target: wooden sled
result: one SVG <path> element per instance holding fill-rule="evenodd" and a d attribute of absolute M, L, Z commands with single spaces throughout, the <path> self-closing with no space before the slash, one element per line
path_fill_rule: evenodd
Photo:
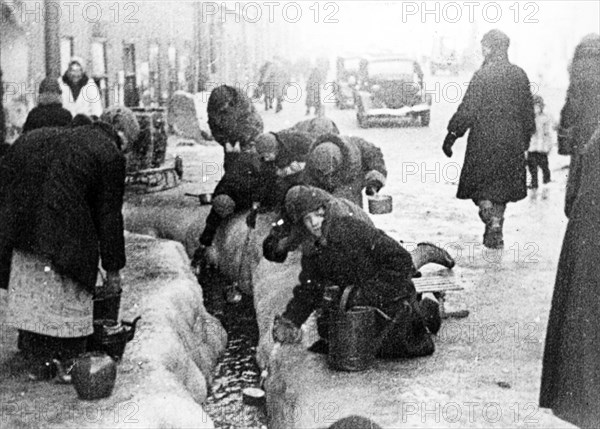
<path fill-rule="evenodd" d="M 462 310 L 447 312 L 445 308 L 445 296 L 447 291 L 461 291 L 465 288 L 455 283 L 452 278 L 432 275 L 415 278 L 413 280 L 417 292 L 420 296 L 424 293 L 432 293 L 439 302 L 440 310 L 440 315 L 443 319 L 452 317 L 457 318 L 463 318 L 469 315 L 469 310 Z"/>

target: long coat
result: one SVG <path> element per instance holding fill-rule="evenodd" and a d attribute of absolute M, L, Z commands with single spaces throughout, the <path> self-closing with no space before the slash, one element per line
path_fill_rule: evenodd
<path fill-rule="evenodd" d="M 600 313 L 597 308 L 600 300 L 600 218 L 600 126 L 585 149 L 583 157 L 578 191 L 571 210 L 559 262 L 546 337 L 541 383 L 540 406 L 552 409 L 556 415 L 580 427 L 596 428 L 600 426 L 600 332 Z"/>
<path fill-rule="evenodd" d="M 97 276 L 99 255 L 102 259 L 102 267 L 108 271 L 120 270 L 125 264 L 122 207 L 123 203 L 125 172 L 125 160 L 116 143 L 118 137 L 108 124 L 99 124 L 70 128 L 42 128 L 21 136 L 8 151 L 0 168 L 0 262 L 0 288 L 6 288 L 8 284 L 12 251 L 15 249 L 49 257 L 58 272 L 71 278 L 93 292 Z"/>
<path fill-rule="evenodd" d="M 458 199 L 473 199 L 476 203 L 483 198 L 497 203 L 515 202 L 527 197 L 526 180 L 526 165 L 524 153 L 528 150 L 530 140 L 535 131 L 535 117 L 529 79 L 521 68 L 509 62 L 505 56 L 497 56 L 486 60 L 482 66 L 474 75 L 460 105 L 448 124 L 448 131 L 453 132 L 460 138 L 470 129 L 464 163 L 461 173 L 457 195 Z"/>
<path fill-rule="evenodd" d="M 305 180 L 306 184 L 324 189 L 337 197 L 345 198 L 362 208 L 362 189 L 371 181 L 377 181 L 384 185 L 387 177 L 387 171 L 381 150 L 376 146 L 359 137 L 348 137 L 329 134 L 318 138 L 313 148 L 324 142 L 330 142 L 338 146 L 342 154 L 342 165 L 336 170 L 330 183 L 325 183 L 320 172 L 316 170 L 309 160 L 305 168 Z"/>

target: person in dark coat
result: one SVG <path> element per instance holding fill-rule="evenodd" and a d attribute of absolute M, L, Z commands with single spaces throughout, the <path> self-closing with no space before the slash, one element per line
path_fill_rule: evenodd
<path fill-rule="evenodd" d="M 578 140 L 573 157 L 578 157 L 569 174 L 565 212 L 569 218 L 560 256 L 548 324 L 543 360 L 539 406 L 552 409 L 555 415 L 581 428 L 596 428 L 600 426 L 600 356 L 599 349 L 600 340 L 598 304 L 600 297 L 598 282 L 600 278 L 600 246 L 597 239 L 600 235 L 600 128 L 600 116 L 596 116 L 596 129 L 587 145 Z M 573 62 L 570 87 L 582 89 L 580 80 L 589 82 L 596 70 L 592 68 L 580 69 Z M 590 86 L 586 88 L 592 95 L 580 91 L 572 92 L 568 102 L 578 105 L 583 101 L 600 97 L 600 86 Z M 585 55 L 595 61 L 596 66 L 600 66 L 600 38 L 596 37 L 596 48 L 589 48 Z M 590 123 L 583 122 L 576 133 L 581 136 Z M 582 105 L 595 110 L 594 104 Z M 592 120 L 587 113 L 582 116 Z"/>
<path fill-rule="evenodd" d="M 320 116 L 322 110 L 321 95 L 321 86 L 324 80 L 321 71 L 316 67 L 312 69 L 306 84 L 306 105 L 307 109 L 306 111 L 306 115 L 310 115 L 311 111 L 311 108 L 314 108 L 314 112 L 316 116 Z"/>
<path fill-rule="evenodd" d="M 479 215 L 485 225 L 483 244 L 489 248 L 502 248 L 504 244 L 502 233 L 506 204 L 524 199 L 527 195 L 525 153 L 528 149 L 531 137 L 535 131 L 535 118 L 532 95 L 526 73 L 519 67 L 509 62 L 507 52 L 510 40 L 502 31 L 492 30 L 483 36 L 481 43 L 485 59 L 480 69 L 476 71 L 457 111 L 451 119 L 447 127 L 448 133 L 444 141 L 443 150 L 448 157 L 452 156 L 452 145 L 470 129 L 468 142 L 457 194 L 458 199 L 471 199 L 479 208 Z"/>
<path fill-rule="evenodd" d="M 365 187 L 367 195 L 375 195 L 386 184 L 387 172 L 381 149 L 359 137 L 349 137 L 330 134 L 319 137 L 309 155 L 305 170 L 305 183 L 325 190 L 337 197 L 343 197 L 362 207 L 362 191 Z"/>
<path fill-rule="evenodd" d="M 199 239 L 200 243 L 193 256 L 192 265 L 199 269 L 201 274 L 209 277 L 204 283 L 209 283 L 218 276 L 217 253 L 212 244 L 218 229 L 223 221 L 230 218 L 233 214 L 253 209 L 248 221 L 251 225 L 259 206 L 268 206 L 271 202 L 268 195 L 269 181 L 274 179 L 261 166 L 260 158 L 254 147 L 254 141 L 263 131 L 263 122 L 249 98 L 242 92 L 231 86 L 223 85 L 214 89 L 209 97 L 207 109 L 209 127 L 214 138 L 224 149 L 224 175 L 214 190 L 211 210 L 205 222 L 205 227 Z M 220 312 L 223 302 L 218 290 L 210 293 L 214 307 L 214 312 Z M 225 291 L 229 302 L 238 302 L 242 295 L 234 288 L 230 288 Z"/>
<path fill-rule="evenodd" d="M 271 192 L 275 194 L 274 202 L 276 206 L 281 205 L 289 188 L 303 183 L 303 173 L 313 141 L 310 135 L 303 133 L 283 131 L 281 132 L 272 132 L 261 134 L 256 140 L 256 150 L 261 158 L 263 167 L 268 171 L 271 176 Z"/>
<path fill-rule="evenodd" d="M 122 212 L 125 176 L 125 160 L 121 150 L 126 150 L 134 130 L 124 130 L 120 120 L 111 123 L 99 122 L 88 126 L 38 129 L 23 135 L 11 146 L 0 168 L 0 288 L 8 289 L 8 320 L 17 326 L 26 339 L 20 337 L 26 356 L 33 359 L 34 369 L 54 358 L 70 359 L 84 351 L 87 337 L 93 333 L 93 298 L 113 296 L 121 291 L 120 270 L 125 266 L 124 231 Z M 99 262 L 107 274 L 107 282 L 100 287 L 96 285 Z"/>
<path fill-rule="evenodd" d="M 34 107 L 29 113 L 23 127 L 23 133 L 36 129 L 44 127 L 66 126 L 71 124 L 72 116 L 70 112 L 62 107 L 62 99 L 61 95 L 62 91 L 60 85 L 53 79 L 46 78 L 40 84 L 39 91 L 38 106 Z"/>
<path fill-rule="evenodd" d="M 353 286 L 348 306 L 372 306 L 378 308 L 391 318 L 402 321 L 390 330 L 379 353 L 383 357 L 414 357 L 432 354 L 435 348 L 430 333 L 436 333 L 440 326 L 439 308 L 433 313 L 434 319 L 428 328 L 411 279 L 417 272 L 411 254 L 398 243 L 370 223 L 350 215 L 336 216 L 331 207 L 336 198 L 319 189 L 305 186 L 291 188 L 286 197 L 286 209 L 295 224 L 304 226 L 309 238 L 303 250 L 301 263 L 300 284 L 294 288 L 293 296 L 282 315 L 276 316 L 273 331 L 274 340 L 281 342 L 294 342 L 299 340 L 302 325 L 316 309 L 322 310 L 316 321 L 321 341 L 310 348 L 315 351 L 327 349 L 330 310 L 338 304 L 342 294 L 347 287 Z M 378 320 L 378 331 L 382 331 L 388 322 L 383 318 Z M 326 298 L 331 299 L 331 306 L 325 303 Z"/>
<path fill-rule="evenodd" d="M 600 358 L 599 348 L 600 340 L 598 304 L 600 297 L 598 282 L 600 278 L 600 246 L 595 238 L 600 235 L 600 140 L 599 126 L 589 143 L 578 148 L 581 157 L 577 194 L 568 213 L 569 219 L 560 255 L 546 336 L 540 393 L 540 406 L 552 409 L 555 415 L 581 428 L 597 428 L 600 424 Z"/>

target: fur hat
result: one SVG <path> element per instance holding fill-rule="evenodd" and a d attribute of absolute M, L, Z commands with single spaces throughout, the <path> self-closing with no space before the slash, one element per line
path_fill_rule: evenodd
<path fill-rule="evenodd" d="M 278 150 L 278 142 L 276 136 L 272 133 L 263 133 L 256 138 L 255 143 L 255 148 L 259 155 L 263 155 L 268 153 L 272 153 L 277 154 Z"/>
<path fill-rule="evenodd" d="M 510 43 L 510 39 L 504 32 L 494 29 L 487 32 L 483 37 L 481 41 L 481 44 L 490 48 L 493 53 L 504 53 L 508 50 Z"/>
<path fill-rule="evenodd" d="M 327 141 L 317 145 L 310 154 L 309 158 L 309 162 L 314 169 L 325 175 L 331 174 L 340 168 L 343 158 L 340 148 L 332 142 Z"/>
<path fill-rule="evenodd" d="M 330 426 L 329 429 L 383 429 L 378 424 L 369 419 L 365 417 L 355 415 L 351 415 L 343 418 L 339 420 Z"/>
<path fill-rule="evenodd" d="M 212 202 L 212 206 L 215 211 L 220 217 L 225 218 L 233 214 L 235 210 L 235 203 L 233 199 L 229 196 L 225 194 L 220 194 L 214 198 Z"/>
<path fill-rule="evenodd" d="M 325 191 L 315 187 L 300 185 L 291 188 L 287 193 L 285 199 L 285 206 L 286 212 L 290 217 L 294 223 L 300 222 L 306 214 L 315 211 L 324 206 L 332 199 L 332 196 Z"/>
<path fill-rule="evenodd" d="M 122 131 L 130 143 L 133 143 L 139 135 L 140 129 L 136 116 L 131 110 L 123 106 L 111 106 L 102 113 L 100 117 L 100 120 L 112 125 L 116 131 Z"/>
<path fill-rule="evenodd" d="M 51 78 L 45 77 L 41 82 L 39 88 L 39 93 L 42 94 L 50 93 L 53 94 L 62 94 L 62 91 L 60 86 L 57 80 Z"/>

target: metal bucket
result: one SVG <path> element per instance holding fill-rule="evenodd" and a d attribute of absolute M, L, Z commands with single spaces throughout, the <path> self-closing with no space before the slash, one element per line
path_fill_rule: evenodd
<path fill-rule="evenodd" d="M 373 344 L 376 332 L 375 307 L 356 306 L 346 310 L 348 297 L 352 288 L 345 288 L 339 310 L 331 312 L 329 328 L 329 350 L 328 361 L 331 368 L 344 371 L 362 371 L 368 369 L 372 364 L 375 358 L 376 349 Z"/>
<path fill-rule="evenodd" d="M 368 206 L 370 214 L 387 214 L 392 212 L 392 197 L 388 195 L 376 195 L 368 198 Z"/>

